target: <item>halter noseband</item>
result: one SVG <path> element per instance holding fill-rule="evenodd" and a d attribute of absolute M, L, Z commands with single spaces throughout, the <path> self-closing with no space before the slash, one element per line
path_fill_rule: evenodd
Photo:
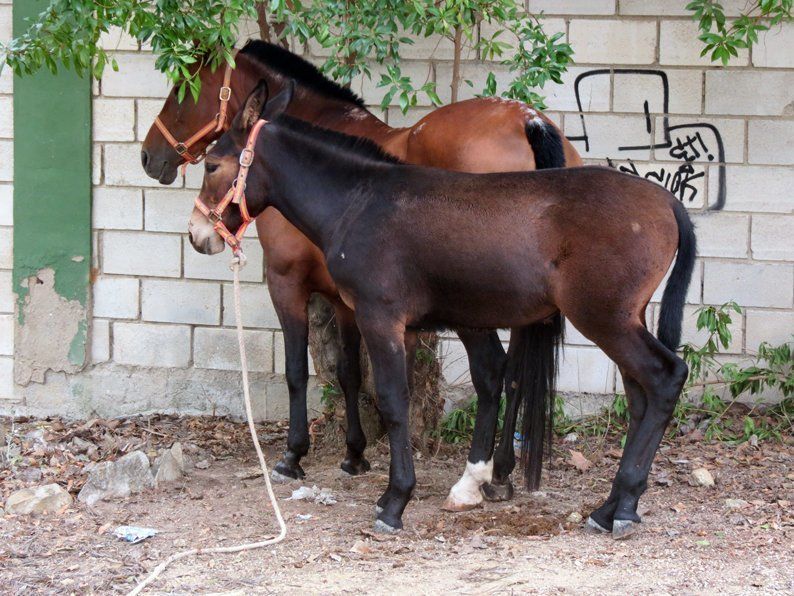
<path fill-rule="evenodd" d="M 228 192 L 215 208 L 211 209 L 204 204 L 198 196 L 195 200 L 195 205 L 212 223 L 215 230 L 231 248 L 235 256 L 239 256 L 242 252 L 241 241 L 247 227 L 253 220 L 248 211 L 245 193 L 246 180 L 254 158 L 254 149 L 259 133 L 267 121 L 260 118 L 255 124 L 250 133 L 245 147 L 239 157 L 240 168 L 237 176 Z M 232 234 L 222 220 L 224 212 L 231 203 L 238 204 L 243 221 L 236 234 Z"/>
<path fill-rule="evenodd" d="M 220 109 L 214 118 L 187 140 L 183 142 L 178 141 L 170 132 L 158 115 L 154 123 L 167 141 L 186 164 L 197 164 L 206 156 L 206 149 L 194 157 L 190 152 L 190 148 L 195 144 L 210 134 L 223 131 L 226 127 L 228 104 L 232 95 L 230 84 L 233 68 L 227 63 L 224 75 L 223 84 L 219 92 Z"/>

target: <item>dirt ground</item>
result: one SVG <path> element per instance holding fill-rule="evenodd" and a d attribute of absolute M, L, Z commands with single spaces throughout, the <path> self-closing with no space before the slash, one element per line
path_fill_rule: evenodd
<path fill-rule="evenodd" d="M 581 523 L 568 521 L 574 511 L 584 516 L 607 495 L 619 452 L 612 443 L 559 442 L 541 492 L 529 494 L 519 489 L 514 500 L 459 514 L 441 512 L 439 506 L 464 467 L 465 452 L 446 446 L 436 456 L 417 459 L 418 486 L 404 517 L 405 530 L 393 537 L 371 533 L 374 503 L 388 480 L 388 448 L 381 444 L 368 449 L 373 471 L 355 479 L 337 469 L 342 453 L 312 453 L 305 461 L 307 480 L 275 487 L 289 530 L 286 541 L 274 547 L 240 554 L 192 557 L 173 564 L 147 593 L 224 593 L 228 594 L 311 593 L 433 594 L 453 593 L 699 594 L 794 593 L 794 461 L 791 441 L 734 447 L 685 437 L 663 443 L 641 504 L 642 531 L 625 541 L 585 533 Z M 263 479 L 254 477 L 256 459 L 244 426 L 213 418 L 157 418 L 68 424 L 57 421 L 28 421 L 4 428 L 13 449 L 0 470 L 0 499 L 19 488 L 57 482 L 76 494 L 91 463 L 140 448 L 152 456 L 179 440 L 192 463 L 183 481 L 119 501 L 100 502 L 91 509 L 77 502 L 58 514 L 36 517 L 0 516 L 0 591 L 4 594 L 98 594 L 127 592 L 165 557 L 188 548 L 255 541 L 274 534 L 276 525 L 265 494 Z M 302 484 L 330 489 L 338 502 L 331 506 L 285 499 Z M 120 524 L 152 527 L 160 534 L 135 546 L 118 540 L 111 532 Z M 269 464 L 274 464 L 286 438 L 283 424 L 261 428 Z M 689 485 L 691 470 L 705 466 L 717 481 L 713 488 Z M 583 472 L 571 462 L 570 449 L 581 451 L 592 465 Z M 97 445 L 85 454 L 71 446 L 75 436 Z"/>

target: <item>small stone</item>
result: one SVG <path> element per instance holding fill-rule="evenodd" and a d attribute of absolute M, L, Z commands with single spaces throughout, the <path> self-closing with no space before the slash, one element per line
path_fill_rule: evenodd
<path fill-rule="evenodd" d="M 201 460 L 195 464 L 195 468 L 203 470 L 208 469 L 210 466 L 210 462 L 207 460 Z"/>
<path fill-rule="evenodd" d="M 740 509 L 748 505 L 748 502 L 742 499 L 730 498 L 725 499 L 725 506 L 730 509 Z"/>
<path fill-rule="evenodd" d="M 563 441 L 567 443 L 573 443 L 577 442 L 579 438 L 577 433 L 573 432 L 570 433 L 569 433 L 564 437 Z"/>
<path fill-rule="evenodd" d="M 567 522 L 573 524 L 577 524 L 581 523 L 583 519 L 582 515 L 578 512 L 575 511 L 570 513 L 566 519 Z"/>
<path fill-rule="evenodd" d="M 186 463 L 181 443 L 177 442 L 171 446 L 170 453 L 176 462 L 179 467 L 180 471 L 184 473 L 186 470 Z"/>
<path fill-rule="evenodd" d="M 11 494 L 4 505 L 8 513 L 25 515 L 30 514 L 41 514 L 59 511 L 73 502 L 70 494 L 57 484 L 50 484 L 39 487 L 22 489 Z"/>
<path fill-rule="evenodd" d="M 171 450 L 167 450 L 156 461 L 153 468 L 156 483 L 166 483 L 178 481 L 182 476 L 182 470 L 176 457 L 173 455 Z"/>
<path fill-rule="evenodd" d="M 705 468 L 698 468 L 693 470 L 691 474 L 691 479 L 694 485 L 697 486 L 709 487 L 714 486 L 715 482 L 713 477 L 711 473 Z"/>
<path fill-rule="evenodd" d="M 127 498 L 130 494 L 141 492 L 145 489 L 154 487 L 156 482 L 151 470 L 147 456 L 141 451 L 134 451 L 113 462 L 105 462 L 95 465 L 90 473 L 87 481 L 78 495 L 78 500 L 91 506 L 101 500 L 116 498 Z"/>

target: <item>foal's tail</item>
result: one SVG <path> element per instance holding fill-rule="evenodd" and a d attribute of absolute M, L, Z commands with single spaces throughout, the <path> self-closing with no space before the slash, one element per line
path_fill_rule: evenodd
<path fill-rule="evenodd" d="M 523 407 L 521 462 L 526 486 L 530 490 L 536 490 L 540 485 L 544 446 L 547 442 L 550 450 L 552 436 L 555 386 L 557 374 L 559 350 L 563 339 L 563 316 L 558 313 L 548 320 L 512 331 L 520 334 L 515 349 L 508 364 L 516 395 Z"/>
<path fill-rule="evenodd" d="M 525 133 L 535 156 L 535 166 L 537 170 L 544 169 L 565 167 L 565 157 L 561 133 L 553 124 L 535 116 L 525 122 Z"/>
<path fill-rule="evenodd" d="M 677 200 L 673 200 L 673 213 L 678 226 L 679 235 L 677 257 L 663 294 L 659 320 L 658 337 L 659 341 L 672 351 L 676 351 L 680 343 L 682 322 L 684 305 L 694 266 L 696 255 L 696 237 L 694 231 L 694 226 L 684 206 Z"/>

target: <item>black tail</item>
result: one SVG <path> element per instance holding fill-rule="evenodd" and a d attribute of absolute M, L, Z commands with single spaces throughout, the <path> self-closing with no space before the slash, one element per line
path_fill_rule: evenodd
<path fill-rule="evenodd" d="M 525 133 L 535 156 L 535 163 L 536 169 L 560 168 L 565 166 L 565 158 L 561 134 L 558 129 L 538 117 L 534 117 L 525 123 Z"/>
<path fill-rule="evenodd" d="M 685 208 L 679 201 L 675 200 L 673 206 L 673 210 L 679 233 L 677 257 L 663 294 L 660 311 L 658 331 L 657 336 L 661 343 L 671 350 L 676 351 L 680 343 L 683 312 L 684 305 L 694 266 L 696 255 L 696 237 L 694 231 L 694 226 Z"/>
<path fill-rule="evenodd" d="M 509 378 L 514 378 L 515 398 L 520 399 L 523 409 L 521 463 L 527 488 L 535 491 L 540 485 L 544 448 L 544 443 L 548 443 L 550 449 L 552 436 L 555 386 L 557 374 L 559 350 L 563 340 L 563 317 L 558 313 L 549 320 L 512 331 L 521 335 L 508 365 L 511 369 Z"/>

